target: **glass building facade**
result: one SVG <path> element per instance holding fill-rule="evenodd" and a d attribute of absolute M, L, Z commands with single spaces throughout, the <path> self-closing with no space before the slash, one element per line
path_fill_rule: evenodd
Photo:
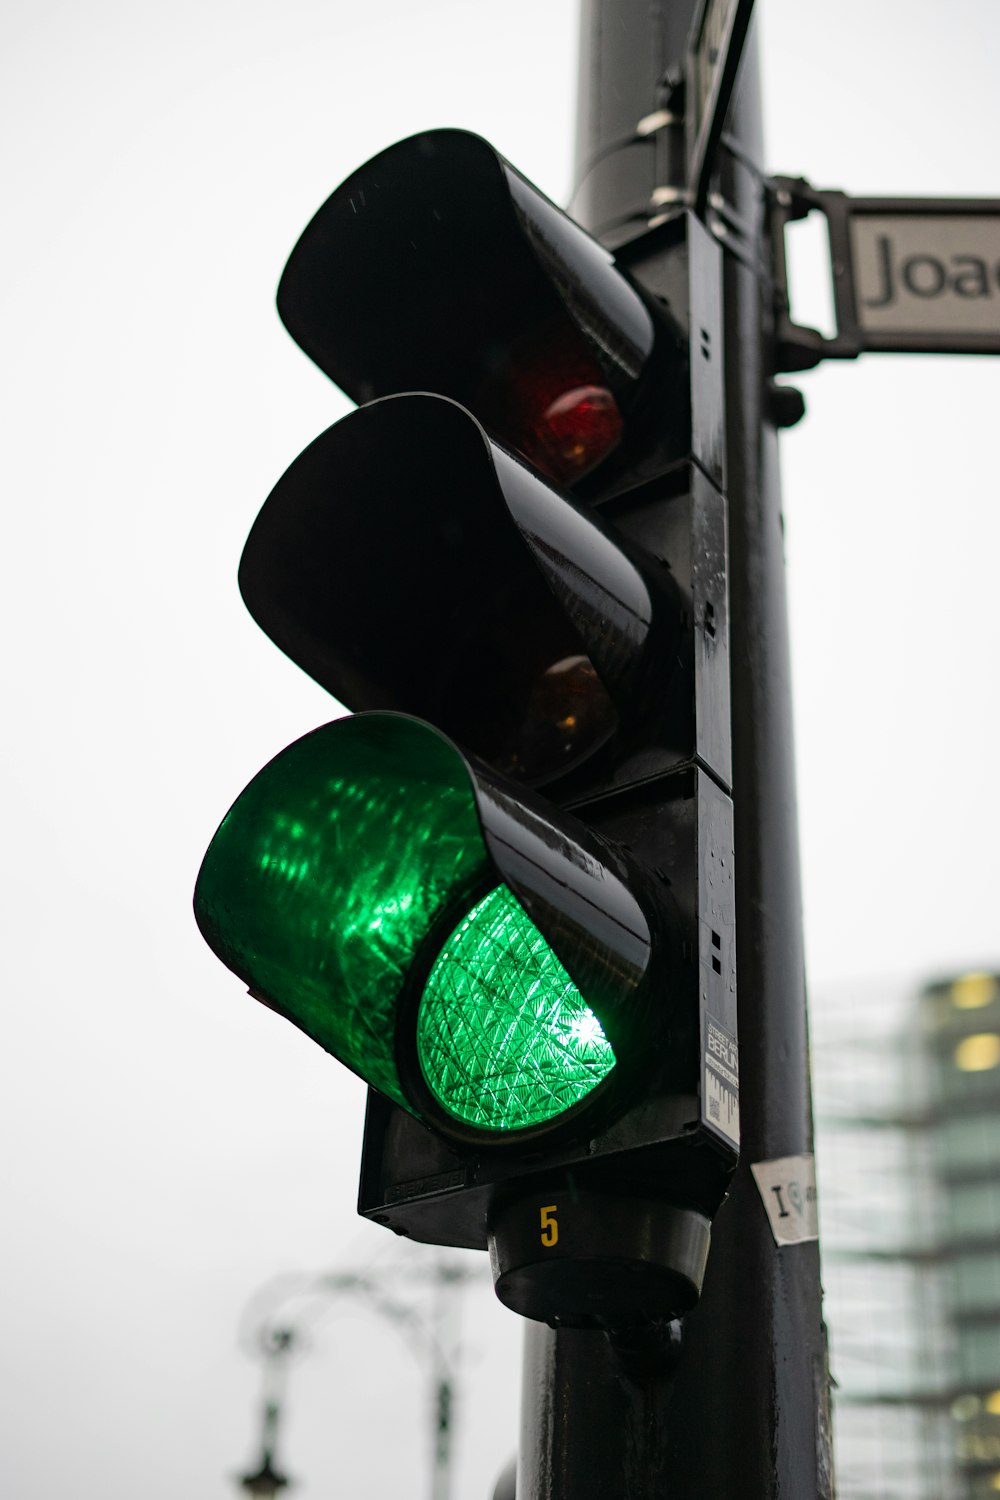
<path fill-rule="evenodd" d="M 881 989 L 822 999 L 811 1011 L 821 1238 L 834 1389 L 835 1443 L 839 1500 L 996 1500 L 1000 1493 L 1000 975 L 982 971 L 937 981 L 915 992 Z"/>

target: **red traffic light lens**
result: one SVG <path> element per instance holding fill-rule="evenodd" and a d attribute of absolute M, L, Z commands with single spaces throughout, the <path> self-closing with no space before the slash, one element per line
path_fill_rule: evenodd
<path fill-rule="evenodd" d="M 623 425 L 621 415 L 613 396 L 605 386 L 583 385 L 564 392 L 555 398 L 538 416 L 526 437 L 524 451 L 535 466 L 558 481 L 571 484 L 601 461 L 620 441 Z"/>
<path fill-rule="evenodd" d="M 551 321 L 516 340 L 487 383 L 481 395 L 482 420 L 522 454 L 537 470 L 559 483 L 569 487 L 594 468 L 621 442 L 624 424 L 618 404 L 583 342 L 571 330 Z"/>

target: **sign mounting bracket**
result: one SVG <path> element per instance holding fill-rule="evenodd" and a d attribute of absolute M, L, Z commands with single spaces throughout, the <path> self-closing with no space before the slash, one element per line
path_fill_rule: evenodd
<path fill-rule="evenodd" d="M 776 177 L 767 182 L 775 304 L 775 371 L 801 371 L 830 358 L 853 358 L 863 352 L 1000 354 L 1000 199 L 860 198 L 835 190 L 817 190 L 802 178 Z M 815 211 L 824 214 L 829 237 L 836 333 L 831 337 L 794 322 L 791 316 L 785 226 Z"/>

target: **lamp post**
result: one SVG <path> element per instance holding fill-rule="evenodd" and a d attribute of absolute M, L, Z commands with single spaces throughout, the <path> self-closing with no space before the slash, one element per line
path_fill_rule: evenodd
<path fill-rule="evenodd" d="M 424 1269 L 409 1263 L 403 1268 L 407 1288 L 431 1286 L 430 1306 L 425 1299 L 410 1297 L 393 1287 L 393 1266 L 379 1270 L 332 1272 L 281 1277 L 253 1297 L 244 1316 L 241 1341 L 254 1356 L 264 1360 L 264 1395 L 260 1466 L 237 1481 L 246 1494 L 270 1499 L 294 1482 L 276 1467 L 274 1459 L 278 1429 L 284 1405 L 288 1363 L 292 1355 L 305 1352 L 307 1332 L 329 1313 L 332 1301 L 348 1293 L 365 1301 L 369 1308 L 397 1328 L 429 1371 L 432 1398 L 432 1449 L 429 1500 L 450 1500 L 454 1403 L 460 1354 L 456 1290 L 476 1273 L 458 1262 L 440 1257 Z"/>
<path fill-rule="evenodd" d="M 264 1376 L 264 1393 L 260 1464 L 258 1468 L 239 1477 L 237 1483 L 248 1495 L 270 1500 L 294 1482 L 274 1466 L 274 1456 L 287 1376 L 287 1363 L 292 1351 L 295 1336 L 291 1329 L 269 1329 L 269 1336 L 260 1342 L 265 1357 Z"/>

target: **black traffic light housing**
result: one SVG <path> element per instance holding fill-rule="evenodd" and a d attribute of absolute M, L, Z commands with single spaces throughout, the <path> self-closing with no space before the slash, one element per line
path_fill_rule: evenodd
<path fill-rule="evenodd" d="M 490 1248 L 498 1295 L 521 1313 L 556 1323 L 615 1328 L 682 1315 L 698 1297 L 712 1219 L 736 1162 L 738 1126 L 720 249 L 694 217 L 683 212 L 609 255 L 476 136 L 442 130 L 398 144 L 359 170 L 322 207 L 296 246 L 278 291 L 281 315 L 303 349 L 364 406 L 315 441 L 278 482 L 251 531 L 239 573 L 245 602 L 272 640 L 358 716 L 317 731 L 279 755 L 237 800 L 205 859 L 195 906 L 207 940 L 261 1000 L 282 1012 L 374 1085 L 370 1090 L 358 1210 L 401 1233 L 433 1243 Z M 456 1114 L 434 1089 L 416 1040 L 440 959 L 454 957 L 493 890 L 507 890 L 592 1017 L 581 1031 L 614 1047 L 614 1070 L 542 1119 L 508 1129 Z M 359 861 L 379 886 L 369 825 L 344 822 L 346 805 L 370 812 L 385 838 L 381 895 L 359 915 L 343 873 Z M 445 809 L 460 786 L 474 853 L 436 889 L 432 869 L 457 846 Z M 477 993 L 483 1025 L 501 1026 L 505 982 L 491 966 Z M 415 862 L 406 788 L 423 785 L 426 849 Z M 392 948 L 391 917 L 422 902 L 425 881 L 432 893 L 410 939 Z M 302 917 L 296 927 L 264 937 L 275 913 Z M 384 760 L 381 790 L 366 791 L 365 775 Z M 390 963 L 379 983 L 358 952 Z M 323 852 L 334 826 L 337 860 Z"/>

